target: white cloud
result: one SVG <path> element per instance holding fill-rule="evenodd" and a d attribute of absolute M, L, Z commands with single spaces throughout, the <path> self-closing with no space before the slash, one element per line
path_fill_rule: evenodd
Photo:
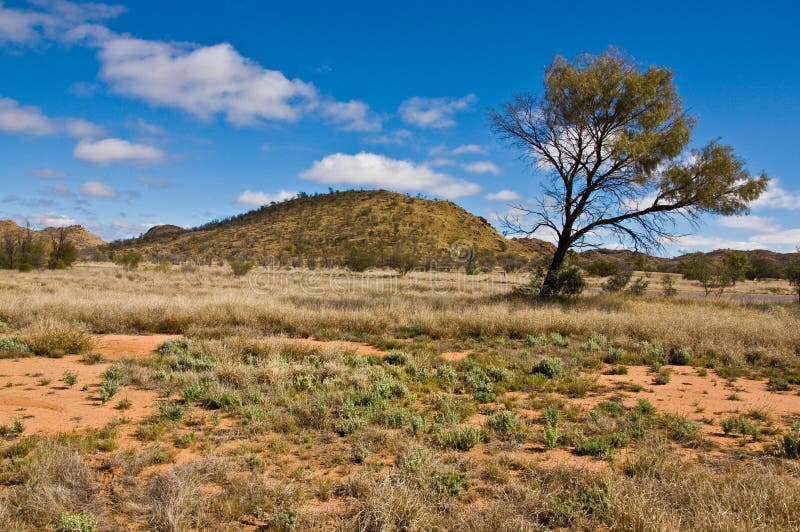
<path fill-rule="evenodd" d="M 129 127 L 139 130 L 144 133 L 150 135 L 160 135 L 164 133 L 164 131 L 162 127 L 156 124 L 150 123 L 139 117 L 138 119 L 128 124 Z"/>
<path fill-rule="evenodd" d="M 373 132 L 381 130 L 382 126 L 382 120 L 372 114 L 368 105 L 364 102 L 353 100 L 346 102 L 340 102 L 331 100 L 321 103 L 320 108 L 321 114 L 337 126 L 346 131 L 352 131 Z"/>
<path fill-rule="evenodd" d="M 477 100 L 477 95 L 470 94 L 458 99 L 448 98 L 427 98 L 413 97 L 401 103 L 398 110 L 402 120 L 407 123 L 422 128 L 442 128 L 454 126 L 456 113 L 468 110 Z"/>
<path fill-rule="evenodd" d="M 322 97 L 314 85 L 296 78 L 290 80 L 281 71 L 266 69 L 256 62 L 244 57 L 228 42 L 205 47 L 199 44 L 153 41 L 84 29 L 74 33 L 75 39 L 81 39 L 99 48 L 98 56 L 101 63 L 101 77 L 109 84 L 112 91 L 127 96 L 142 99 L 154 105 L 180 109 L 206 121 L 222 114 L 228 122 L 238 126 L 252 126 L 268 121 L 295 122 L 305 114 L 315 113 L 344 130 L 355 131 L 376 131 L 381 129 L 381 119 L 372 114 L 368 104 L 357 100 L 341 101 Z"/>
<path fill-rule="evenodd" d="M 282 190 L 274 194 L 270 194 L 258 191 L 254 191 L 246 190 L 237 198 L 236 203 L 243 206 L 252 207 L 257 207 L 274 202 L 278 203 L 295 197 L 299 193 L 296 191 Z"/>
<path fill-rule="evenodd" d="M 756 216 L 747 215 L 749 216 L 736 216 L 720 217 L 718 221 L 719 226 L 738 229 L 750 230 L 758 232 L 766 232 L 779 230 L 780 228 L 772 219 Z"/>
<path fill-rule="evenodd" d="M 67 133 L 69 135 L 75 138 L 85 139 L 101 137 L 105 134 L 105 129 L 104 127 L 82 119 L 66 119 L 64 122 L 64 129 Z"/>
<path fill-rule="evenodd" d="M 112 187 L 104 183 L 96 181 L 89 181 L 91 182 L 86 182 L 82 185 L 80 190 L 82 194 L 91 196 L 107 198 L 117 198 L 120 194 Z"/>
<path fill-rule="evenodd" d="M 28 216 L 28 219 L 34 227 L 64 227 L 72 225 L 77 225 L 78 223 L 75 219 L 65 215 L 49 212 L 51 213 L 34 213 Z"/>
<path fill-rule="evenodd" d="M 452 159 L 443 157 L 438 157 L 428 161 L 426 165 L 433 167 L 451 167 L 458 166 L 458 162 Z"/>
<path fill-rule="evenodd" d="M 89 138 L 98 136 L 104 133 L 103 127 L 88 121 L 76 118 L 51 118 L 45 115 L 38 107 L 20 105 L 18 101 L 8 98 L 0 98 L 0 132 L 24 134 L 39 136 L 60 133 L 65 133 L 73 137 L 82 138 Z"/>
<path fill-rule="evenodd" d="M 116 162 L 155 163 L 161 162 L 164 158 L 164 153 L 159 149 L 149 145 L 132 143 L 128 141 L 116 138 L 108 138 L 94 142 L 87 140 L 80 141 L 73 153 L 76 158 L 98 165 L 106 165 Z"/>
<path fill-rule="evenodd" d="M 497 192 L 488 194 L 487 198 L 492 201 L 511 201 L 519 199 L 519 194 L 513 191 L 505 189 L 503 189 Z"/>
<path fill-rule="evenodd" d="M 49 191 L 51 194 L 63 197 L 71 197 L 72 193 L 67 185 L 61 183 L 57 183 L 50 187 Z"/>
<path fill-rule="evenodd" d="M 475 144 L 468 144 L 466 145 L 461 145 L 453 149 L 451 152 L 453 155 L 474 154 L 481 154 L 486 152 L 485 148 L 479 145 Z"/>
<path fill-rule="evenodd" d="M 772 179 L 769 184 L 766 191 L 755 201 L 751 204 L 753 208 L 776 208 L 793 210 L 800 209 L 800 194 L 788 192 L 781 187 L 777 179 Z"/>
<path fill-rule="evenodd" d="M 680 248 L 701 249 L 728 249 L 745 250 L 760 249 L 762 245 L 749 240 L 739 241 L 713 236 L 691 235 L 687 235 L 673 239 L 670 243 Z"/>
<path fill-rule="evenodd" d="M 17 101 L 9 98 L 0 98 L 0 132 L 13 133 L 20 133 L 34 135 L 46 135 L 55 133 L 57 129 L 55 125 L 51 119 L 44 115 L 38 107 L 30 106 L 20 106 Z M 0 12 L 0 19 L 2 15 Z"/>
<path fill-rule="evenodd" d="M 32 176 L 44 179 L 56 179 L 66 177 L 69 173 L 61 171 L 46 167 L 43 167 L 32 170 L 29 172 Z"/>
<path fill-rule="evenodd" d="M 366 143 L 379 144 L 404 144 L 412 138 L 412 133 L 405 129 L 397 129 L 383 135 L 368 137 L 364 139 Z"/>
<path fill-rule="evenodd" d="M 65 32 L 83 23 L 100 21 L 117 17 L 126 9 L 121 6 L 115 6 L 98 3 L 75 3 L 64 0 L 36 0 L 33 4 L 42 9 L 18 9 L 6 8 L 0 1 L 0 43 L 31 44 L 39 41 L 42 37 L 55 38 L 62 38 Z"/>
<path fill-rule="evenodd" d="M 789 229 L 771 232 L 758 235 L 751 238 L 751 241 L 757 243 L 762 247 L 785 246 L 791 247 L 793 249 L 800 245 L 800 228 L 796 229 Z"/>
<path fill-rule="evenodd" d="M 300 174 L 301 178 L 323 184 L 347 184 L 378 187 L 406 191 L 414 190 L 427 192 L 445 197 L 454 198 L 475 194 L 480 191 L 479 185 L 459 179 L 448 174 L 437 172 L 424 165 L 419 165 L 409 161 L 392 159 L 383 155 L 362 152 L 355 155 L 335 153 L 315 162 L 311 168 Z"/>
<path fill-rule="evenodd" d="M 499 167 L 490 161 L 478 161 L 472 163 L 464 164 L 463 167 L 466 170 L 471 173 L 481 174 L 490 173 L 496 175 L 500 173 Z"/>

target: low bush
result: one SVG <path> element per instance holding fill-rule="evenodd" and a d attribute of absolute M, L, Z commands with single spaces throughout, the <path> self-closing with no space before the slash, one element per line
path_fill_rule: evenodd
<path fill-rule="evenodd" d="M 532 371 L 535 374 L 539 374 L 549 378 L 558 377 L 564 373 L 563 363 L 560 358 L 546 357 L 534 364 Z"/>
<path fill-rule="evenodd" d="M 70 354 L 80 354 L 90 351 L 93 347 L 93 341 L 90 335 L 82 328 L 51 320 L 45 320 L 28 327 L 21 332 L 21 339 L 35 355 L 57 358 Z"/>

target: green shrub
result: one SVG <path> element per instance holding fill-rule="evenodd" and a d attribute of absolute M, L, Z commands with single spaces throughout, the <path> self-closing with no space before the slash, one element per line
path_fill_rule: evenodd
<path fill-rule="evenodd" d="M 544 334 L 539 334 L 535 335 L 528 335 L 526 340 L 526 344 L 531 347 L 543 345 L 546 345 L 548 342 L 547 336 Z"/>
<path fill-rule="evenodd" d="M 543 435 L 545 447 L 551 449 L 556 447 L 561 437 L 560 426 L 562 417 L 559 411 L 551 407 L 546 407 L 543 412 L 544 424 L 544 433 Z"/>
<path fill-rule="evenodd" d="M 246 275 L 254 268 L 255 264 L 250 261 L 230 261 L 229 266 L 234 276 L 241 277 Z"/>
<path fill-rule="evenodd" d="M 440 429 L 435 436 L 436 442 L 442 447 L 455 449 L 461 451 L 467 451 L 476 445 L 481 442 L 483 436 L 481 430 L 474 427 L 455 427 L 447 429 Z"/>
<path fill-rule="evenodd" d="M 687 349 L 682 347 L 672 348 L 669 355 L 669 363 L 673 365 L 686 365 L 690 363 L 691 359 L 691 353 Z"/>
<path fill-rule="evenodd" d="M 104 404 L 114 396 L 118 391 L 120 387 L 122 379 L 122 374 L 120 369 L 116 366 L 112 366 L 105 371 L 102 376 L 102 380 L 100 388 L 100 399 Z"/>
<path fill-rule="evenodd" d="M 649 285 L 649 281 L 639 276 L 632 284 L 630 284 L 626 290 L 626 293 L 633 296 L 642 296 L 646 294 L 646 291 Z"/>
<path fill-rule="evenodd" d="M 749 421 L 743 416 L 734 416 L 722 419 L 721 422 L 721 426 L 725 435 L 734 434 L 738 434 L 744 436 L 750 436 L 753 440 L 757 440 L 760 436 L 760 430 L 757 425 L 754 424 Z"/>
<path fill-rule="evenodd" d="M 507 410 L 498 410 L 488 416 L 485 423 L 485 427 L 503 440 L 522 441 L 525 437 L 526 433 L 524 424 L 517 418 L 515 414 Z"/>
<path fill-rule="evenodd" d="M 66 385 L 70 387 L 74 386 L 77 382 L 78 378 L 78 373 L 71 371 L 65 371 L 62 376 L 62 380 Z"/>
<path fill-rule="evenodd" d="M 183 416 L 185 412 L 185 409 L 179 405 L 171 402 L 158 402 L 158 408 L 161 415 L 170 421 L 174 422 L 178 422 Z"/>
<path fill-rule="evenodd" d="M 800 425 L 795 425 L 791 430 L 783 434 L 782 438 L 778 441 L 777 451 L 780 456 L 792 459 L 800 459 Z"/>
<path fill-rule="evenodd" d="M 779 377 L 770 377 L 767 384 L 767 390 L 778 392 L 779 391 L 790 391 L 792 388 L 790 384 L 786 379 Z"/>
<path fill-rule="evenodd" d="M 466 474 L 459 472 L 450 472 L 434 471 L 431 475 L 430 482 L 430 486 L 433 493 L 440 494 L 456 495 L 460 492 L 469 488 L 470 484 Z"/>
<path fill-rule="evenodd" d="M 614 433 L 607 435 L 586 437 L 581 439 L 575 444 L 574 453 L 578 455 L 585 455 L 608 458 L 612 458 L 615 454 L 615 450 L 625 446 L 628 439 L 623 433 Z"/>
<path fill-rule="evenodd" d="M 604 362 L 611 364 L 616 364 L 621 363 L 624 359 L 626 353 L 623 349 L 616 347 L 609 347 L 607 352 L 603 359 Z"/>
<path fill-rule="evenodd" d="M 543 375 L 549 378 L 558 377 L 564 373 L 563 363 L 560 358 L 546 357 L 534 364 L 532 371 L 535 374 Z"/>
<path fill-rule="evenodd" d="M 653 384 L 658 385 L 665 385 L 669 383 L 670 379 L 670 372 L 664 368 L 659 371 L 656 375 L 653 380 Z"/>
<path fill-rule="evenodd" d="M 550 344 L 560 347 L 567 347 L 569 344 L 569 337 L 556 332 L 550 333 Z"/>
<path fill-rule="evenodd" d="M 94 515 L 88 512 L 79 513 L 63 512 L 60 517 L 60 526 L 59 530 L 62 532 L 96 532 L 98 523 Z"/>
<path fill-rule="evenodd" d="M 384 358 L 384 360 L 387 364 L 400 366 L 405 365 L 408 361 L 408 354 L 403 351 L 397 350 L 391 350 Z"/>
<path fill-rule="evenodd" d="M 16 338 L 0 338 L 0 358 L 15 358 L 28 357 L 34 354 L 28 345 Z"/>
<path fill-rule="evenodd" d="M 621 292 L 627 286 L 631 279 L 632 275 L 632 271 L 620 271 L 614 275 L 601 285 L 601 289 L 606 292 L 614 293 Z"/>

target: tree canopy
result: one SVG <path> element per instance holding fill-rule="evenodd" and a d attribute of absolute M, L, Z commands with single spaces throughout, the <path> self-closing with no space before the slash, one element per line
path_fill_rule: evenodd
<path fill-rule="evenodd" d="M 677 217 L 695 223 L 701 214 L 735 215 L 748 212 L 748 205 L 765 190 L 768 180 L 766 174 L 752 176 L 730 147 L 713 140 L 701 148 L 689 147 L 695 120 L 684 111 L 682 101 L 675 89 L 672 70 L 653 66 L 643 68 L 617 50 L 611 49 L 600 55 L 581 55 L 573 62 L 558 56 L 546 70 L 543 96 L 521 95 L 490 115 L 497 136 L 517 148 L 535 171 L 545 173 L 541 196 L 535 205 L 518 204 L 504 223 L 511 232 L 529 235 L 550 230 L 558 242 L 542 288 L 543 295 L 551 292 L 554 272 L 561 268 L 570 248 L 592 245 L 598 239 L 611 237 L 638 250 L 651 251 L 677 235 Z"/>

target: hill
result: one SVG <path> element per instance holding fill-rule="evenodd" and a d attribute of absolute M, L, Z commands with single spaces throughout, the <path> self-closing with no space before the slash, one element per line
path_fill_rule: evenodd
<path fill-rule="evenodd" d="M 538 253 L 528 245 L 503 237 L 484 219 L 474 216 L 451 201 L 431 200 L 381 190 L 336 192 L 318 195 L 305 195 L 279 203 L 268 205 L 229 219 L 213 222 L 191 230 L 173 229 L 153 229 L 136 239 L 115 242 L 107 247 L 111 250 L 139 249 L 152 259 L 169 261 L 247 259 L 262 262 L 272 259 L 284 264 L 301 264 L 339 265 L 353 252 L 373 254 L 381 261 L 396 253 L 414 254 L 423 264 L 433 261 L 445 267 L 461 260 L 465 248 L 473 247 L 478 262 L 493 262 L 501 255 L 530 258 Z"/>
<path fill-rule="evenodd" d="M 88 252 L 97 248 L 105 244 L 105 241 L 88 231 L 81 224 L 63 227 L 66 235 L 66 239 L 72 242 L 80 252 Z M 4 239 L 8 235 L 19 236 L 24 235 L 27 229 L 17 224 L 11 220 L 0 220 L 0 239 Z M 49 243 L 53 239 L 57 237 L 62 228 L 52 227 L 48 227 L 40 230 L 31 230 L 34 236 L 45 240 Z"/>

